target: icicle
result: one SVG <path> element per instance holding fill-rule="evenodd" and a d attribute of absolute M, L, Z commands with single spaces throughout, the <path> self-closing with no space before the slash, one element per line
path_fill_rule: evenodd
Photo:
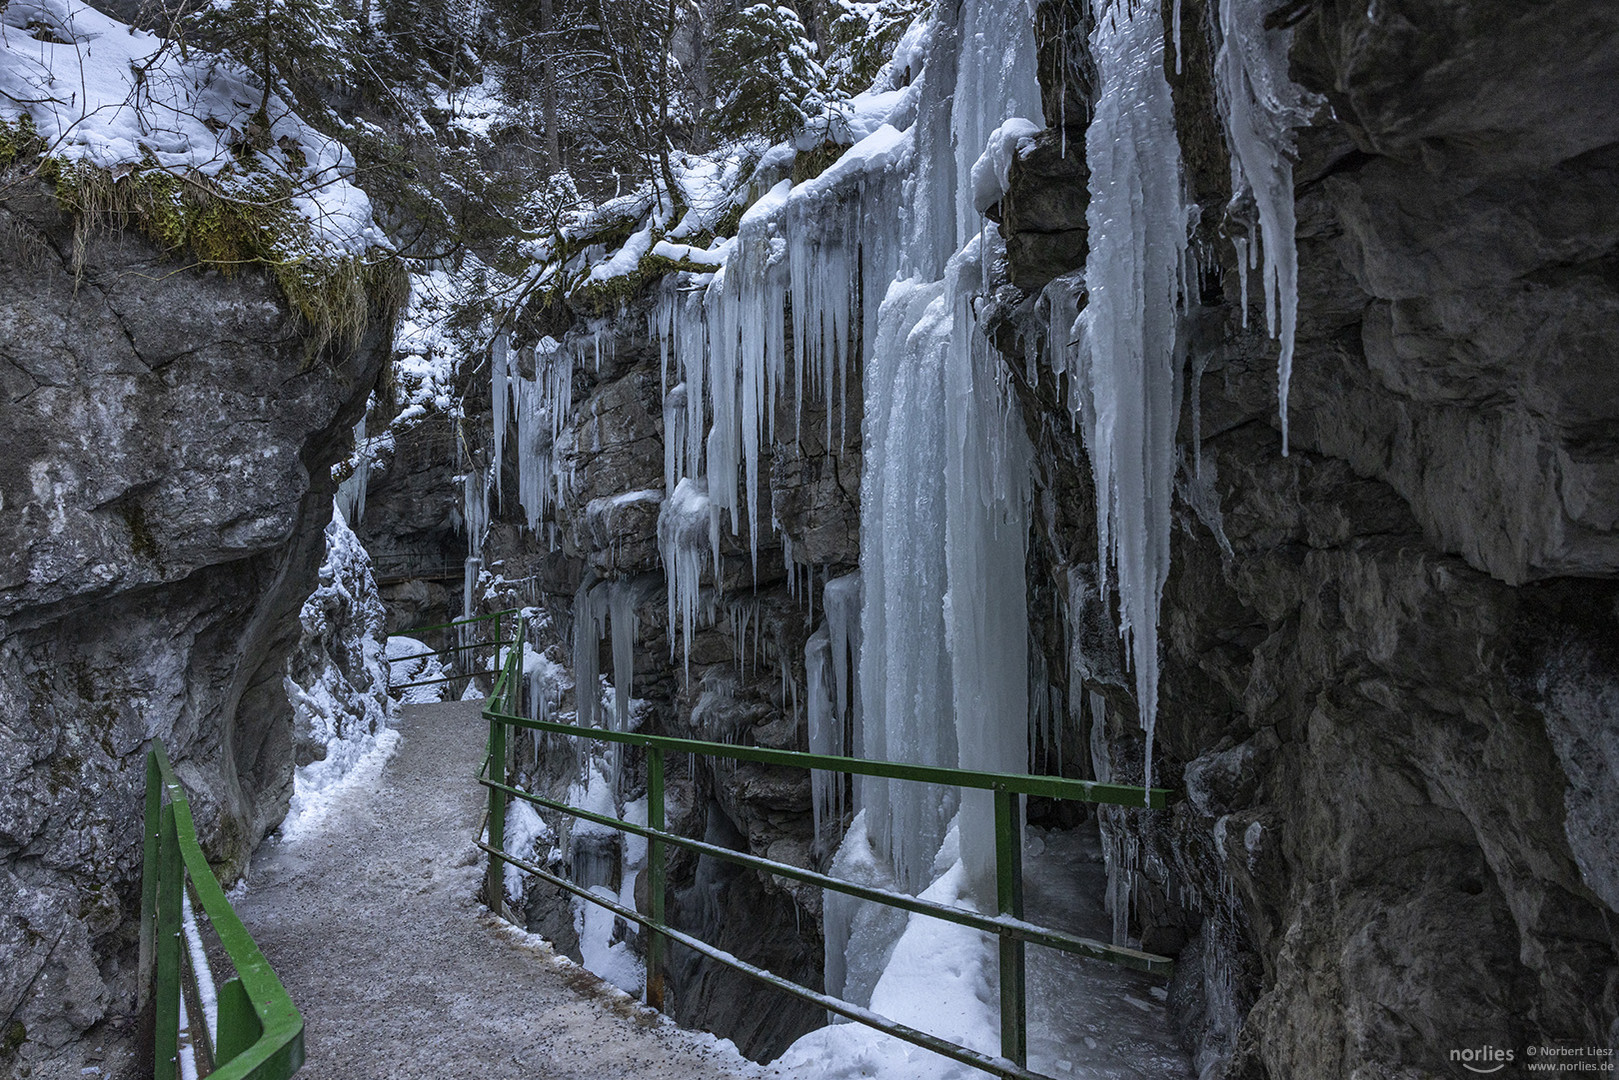
<path fill-rule="evenodd" d="M 1175 44 L 1175 71 L 1178 76 L 1183 73 L 1182 0 L 1173 0 L 1173 32 Z"/>
<path fill-rule="evenodd" d="M 716 583 L 720 578 L 717 557 L 712 559 L 709 552 L 716 550 L 717 515 L 700 483 L 688 478 L 680 481 L 661 507 L 658 522 L 658 543 L 668 585 L 668 608 L 671 658 L 675 647 L 674 627 L 679 624 L 688 675 L 691 640 L 695 632 L 704 568 L 713 568 Z"/>
<path fill-rule="evenodd" d="M 463 477 L 463 513 L 469 557 L 480 558 L 489 523 L 486 477 L 481 470 L 471 469 Z"/>
<path fill-rule="evenodd" d="M 573 606 L 573 662 L 575 681 L 575 706 L 578 725 L 584 727 L 602 727 L 599 645 L 607 626 L 611 596 L 611 583 L 596 581 L 588 574 L 575 595 Z M 615 667 L 617 662 L 617 653 L 615 640 Z"/>
<path fill-rule="evenodd" d="M 1170 91 L 1163 73 L 1164 26 L 1159 4 L 1097 0 L 1091 50 L 1099 73 L 1099 97 L 1088 133 L 1090 251 L 1084 276 L 1089 299 L 1073 325 L 1077 384 L 1070 392 L 1094 471 L 1103 597 L 1107 594 L 1109 566 L 1115 571 L 1120 599 L 1119 628 L 1131 655 L 1142 726 L 1146 736 L 1145 783 L 1150 787 L 1159 677 L 1157 627 L 1159 603 L 1168 570 L 1175 433 L 1182 367 L 1174 343 L 1187 242 L 1180 158 Z M 1053 349 L 1068 347 L 1054 326 Z"/>
<path fill-rule="evenodd" d="M 951 262 L 952 319 L 945 373 L 945 426 L 946 549 L 949 589 L 946 601 L 946 630 L 950 647 L 954 709 L 960 761 L 990 772 L 1017 772 L 1028 768 L 1029 667 L 1026 569 L 1032 458 L 1020 417 L 1012 411 L 1000 359 L 975 324 L 970 302 L 988 264 L 1005 256 L 997 227 L 990 225 Z M 994 811 L 990 792 L 963 792 L 959 822 L 962 857 L 970 880 L 982 894 L 992 894 L 995 877 Z"/>
<path fill-rule="evenodd" d="M 1242 205 L 1251 198 L 1259 232 L 1248 219 L 1248 236 L 1237 244 L 1239 266 L 1255 256 L 1254 247 L 1263 247 L 1264 269 L 1261 279 L 1269 334 L 1280 341 L 1278 368 L 1278 404 L 1284 456 L 1288 453 L 1288 398 L 1297 322 L 1297 279 L 1296 222 L 1292 168 L 1293 130 L 1306 121 L 1316 101 L 1290 81 L 1288 74 L 1288 55 L 1292 39 L 1292 29 L 1270 30 L 1264 25 L 1271 5 L 1264 0 L 1221 0 L 1219 11 L 1220 46 L 1215 61 L 1215 82 L 1230 155 L 1233 198 L 1229 216 L 1241 220 L 1248 217 Z M 1246 270 L 1243 274 L 1243 307 L 1246 320 Z"/>
<path fill-rule="evenodd" d="M 361 417 L 353 428 L 354 458 L 354 471 L 339 485 L 336 495 L 336 503 L 346 522 L 352 527 L 357 527 L 361 521 L 365 510 L 368 482 L 373 455 L 366 433 L 366 413 L 362 412 Z"/>
<path fill-rule="evenodd" d="M 806 640 L 805 651 L 807 729 L 809 753 L 840 756 L 844 754 L 842 726 L 834 710 L 831 687 L 828 680 L 831 643 L 827 625 L 823 624 Z M 842 776 L 836 773 L 819 769 L 811 771 L 812 801 L 815 846 L 819 851 L 824 822 L 841 819 Z"/>
<path fill-rule="evenodd" d="M 634 676 L 634 644 L 639 623 L 635 611 L 640 599 L 639 591 L 632 583 L 614 580 L 609 590 L 609 612 L 611 625 L 614 693 L 614 709 L 613 726 L 615 730 L 624 731 L 629 730 L 630 708 Z"/>
<path fill-rule="evenodd" d="M 497 506 L 502 493 L 503 454 L 506 429 L 510 413 L 509 394 L 511 354 L 508 337 L 504 332 L 496 337 L 491 349 L 493 466 L 497 502 Z"/>

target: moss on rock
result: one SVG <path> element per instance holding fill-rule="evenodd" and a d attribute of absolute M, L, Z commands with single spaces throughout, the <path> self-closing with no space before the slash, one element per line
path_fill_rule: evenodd
<path fill-rule="evenodd" d="M 216 178 L 164 168 L 151 156 L 114 170 L 47 156 L 29 118 L 11 122 L 0 119 L 0 168 L 32 162 L 31 173 L 53 184 L 58 204 L 75 219 L 74 262 L 81 268 L 88 235 L 95 227 L 134 228 L 168 254 L 189 253 L 200 266 L 230 275 L 247 266 L 267 270 L 308 329 L 309 355 L 314 356 L 329 346 L 356 348 L 367 325 L 375 319 L 391 319 L 408 294 L 408 273 L 393 254 L 376 248 L 359 255 L 324 252 L 309 220 L 292 205 L 296 190 L 292 178 L 263 167 L 233 166 Z"/>

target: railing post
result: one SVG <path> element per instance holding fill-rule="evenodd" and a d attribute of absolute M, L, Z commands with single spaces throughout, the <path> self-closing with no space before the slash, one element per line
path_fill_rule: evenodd
<path fill-rule="evenodd" d="M 490 780 L 501 785 L 507 783 L 506 766 L 506 724 L 491 716 L 489 735 L 489 757 L 487 768 Z M 488 820 L 489 846 L 496 851 L 504 851 L 504 826 L 506 799 L 505 792 L 491 785 L 489 789 Z M 504 862 L 491 855 L 488 864 L 485 887 L 488 906 L 497 916 L 504 913 Z"/>
<path fill-rule="evenodd" d="M 998 786 L 994 792 L 996 849 L 997 907 L 999 913 L 1021 919 L 1023 915 L 1022 849 L 1019 822 L 1019 795 Z M 1022 940 L 1001 936 L 999 942 L 999 964 L 1001 1015 L 1001 1055 L 1021 1066 L 1027 1066 L 1025 955 L 1026 947 Z"/>
<path fill-rule="evenodd" d="M 149 749 L 146 756 L 146 767 L 143 824 L 143 844 L 138 981 L 138 1008 L 144 1010 L 151 1002 L 153 975 L 158 875 L 159 833 L 161 821 L 161 781 L 154 750 Z"/>
<path fill-rule="evenodd" d="M 648 789 L 647 827 L 661 831 L 665 829 L 665 799 L 664 752 L 661 747 L 647 747 Z M 665 922 L 665 898 L 666 874 L 664 842 L 649 838 L 647 868 L 650 918 L 657 925 Z M 664 1005 L 664 970 L 667 941 L 663 934 L 653 929 L 648 940 L 646 986 L 646 1001 L 650 1007 L 661 1010 Z"/>
<path fill-rule="evenodd" d="M 513 676 L 508 688 L 509 702 L 506 712 L 516 715 L 522 713 L 522 697 L 524 685 L 524 656 L 526 636 L 526 622 L 520 612 L 514 615 L 515 631 L 512 638 L 513 660 L 512 668 Z"/>
<path fill-rule="evenodd" d="M 174 1080 L 179 1075 L 178 1040 L 180 998 L 181 922 L 184 873 L 172 801 L 161 807 L 157 862 L 156 913 L 154 932 L 154 1000 L 155 1012 L 153 1080 Z"/>

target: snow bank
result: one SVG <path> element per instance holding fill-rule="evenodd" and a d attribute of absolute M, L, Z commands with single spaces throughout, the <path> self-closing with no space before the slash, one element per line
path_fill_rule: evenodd
<path fill-rule="evenodd" d="M 418 639 L 402 636 L 391 636 L 386 640 L 386 655 L 390 668 L 389 683 L 394 686 L 409 682 L 441 678 L 448 674 L 439 656 L 426 655 L 432 647 Z M 408 687 L 401 691 L 399 704 L 426 704 L 442 701 L 445 683 Z"/>
<path fill-rule="evenodd" d="M 311 226 L 300 242 L 301 254 L 347 258 L 392 246 L 373 218 L 371 200 L 353 181 L 356 163 L 344 145 L 312 129 L 277 96 L 269 98 L 269 132 L 249 137 L 261 92 L 246 73 L 196 51 L 184 56 L 175 44 L 111 18 L 76 0 L 15 0 L 0 7 L 0 120 L 30 118 L 51 158 L 98 167 L 119 180 L 147 166 L 242 197 L 263 199 L 266 181 L 291 181 L 291 208 Z M 238 152 L 245 143 L 258 147 L 244 167 Z"/>
<path fill-rule="evenodd" d="M 1001 124 L 991 135 L 984 151 L 972 166 L 973 206 L 977 212 L 982 213 L 1002 199 L 1008 189 L 1010 168 L 1016 157 L 1033 145 L 1033 138 L 1043 127 L 1025 118 L 1014 117 Z"/>
<path fill-rule="evenodd" d="M 293 798 L 280 832 L 285 840 L 295 840 L 323 820 L 337 795 L 346 788 L 375 777 L 400 737 L 389 725 L 395 710 L 387 695 L 386 649 L 383 631 L 385 616 L 371 571 L 369 555 L 336 511 L 326 531 L 327 556 L 319 571 L 319 583 L 300 611 L 301 638 L 289 662 L 283 684 L 294 711 L 295 769 Z"/>
<path fill-rule="evenodd" d="M 987 933 L 912 913 L 888 957 L 871 995 L 870 1008 L 880 1015 L 988 1055 L 999 1055 L 997 949 Z M 964 1080 L 983 1077 L 984 1073 L 860 1024 L 838 1023 L 801 1037 L 774 1064 L 790 1076 L 826 1080 L 879 1077 L 883 1080 Z M 920 897 L 939 903 L 973 909 L 967 870 L 958 856 L 960 835 L 952 829 L 939 856 L 949 865 Z"/>

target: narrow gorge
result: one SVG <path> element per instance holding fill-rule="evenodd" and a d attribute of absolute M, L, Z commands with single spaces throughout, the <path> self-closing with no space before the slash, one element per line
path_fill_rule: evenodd
<path fill-rule="evenodd" d="M 551 40 L 623 24 L 558 0 L 556 21 L 523 38 L 497 3 L 470 10 L 466 63 L 511 45 L 519 57 L 372 100 L 337 77 L 322 92 L 342 135 L 249 136 L 251 105 L 226 129 L 310 191 L 342 174 L 357 227 L 320 249 L 322 305 L 269 258 L 243 270 L 206 254 L 200 229 L 175 244 L 137 200 L 71 199 L 70 145 L 0 76 L 1 528 L 10 538 L 0 584 L 0 1065 L 42 1076 L 81 1043 L 133 1039 L 142 761 L 160 737 L 191 791 L 208 855 L 228 884 L 287 815 L 295 773 L 388 726 L 386 659 L 469 642 L 426 624 L 519 608 L 526 713 L 538 720 L 728 744 L 1167 790 L 1166 809 L 1026 797 L 1020 846 L 1032 920 L 1174 960 L 1167 980 L 1031 947 L 1029 1067 L 1044 1075 L 1222 1080 L 1405 1080 L 1525 1068 L 1527 1055 L 1566 1053 L 1610 1072 L 1619 1040 L 1619 363 L 1619 8 L 1591 0 L 1065 0 L 693 5 L 649 30 L 661 90 L 637 107 L 633 153 L 547 121 L 583 115 Z M 992 937 L 670 847 L 666 921 L 738 959 L 993 1057 L 1003 1050 Z M 669 832 L 866 885 L 994 913 L 997 848 L 990 792 L 671 753 L 665 784 Z M 677 945 L 668 956 L 664 1010 L 787 1076 L 943 1079 L 986 1075 L 870 1031 Z M 647 932 L 510 864 L 492 908 L 635 998 L 647 977 Z M 520 789 L 643 827 L 650 820 L 647 753 L 540 732 L 513 735 L 510 776 Z M 646 840 L 513 801 L 504 848 L 635 912 L 653 912 Z M 70 36 L 58 0 L 12 0 L 0 17 L 26 49 Z M 496 206 L 424 255 L 406 238 L 458 199 Z M 729 69 L 741 42 L 781 53 L 779 83 L 760 99 Z"/>

